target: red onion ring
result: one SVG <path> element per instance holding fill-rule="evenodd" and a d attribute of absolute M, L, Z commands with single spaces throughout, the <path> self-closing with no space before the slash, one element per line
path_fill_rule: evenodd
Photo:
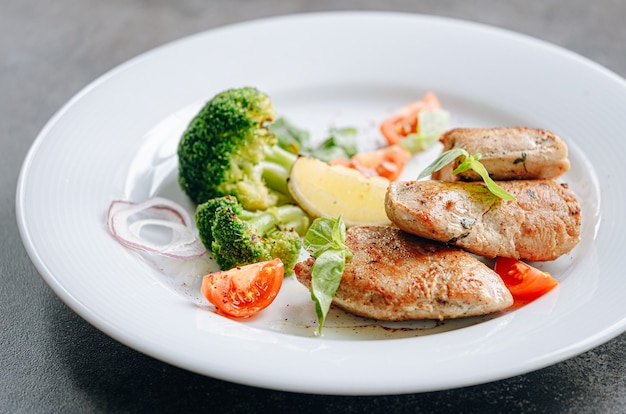
<path fill-rule="evenodd" d="M 107 214 L 107 226 L 112 235 L 122 244 L 128 247 L 177 259 L 191 259 L 203 256 L 207 251 L 193 230 L 191 218 L 183 207 L 172 201 L 161 197 L 156 197 L 138 203 L 124 200 L 115 200 L 110 204 Z M 157 243 L 149 240 L 142 235 L 142 230 L 148 226 L 166 229 L 171 238 L 165 243 Z"/>

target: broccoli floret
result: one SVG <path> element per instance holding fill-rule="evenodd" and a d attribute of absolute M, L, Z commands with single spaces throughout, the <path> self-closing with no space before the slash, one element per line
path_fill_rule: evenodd
<path fill-rule="evenodd" d="M 284 264 L 286 274 L 291 274 L 295 265 L 298 260 L 302 246 L 301 237 L 307 230 L 309 223 L 309 218 L 303 210 L 294 205 L 275 206 L 263 211 L 250 211 L 243 208 L 234 197 L 227 196 L 210 200 L 197 206 L 195 218 L 200 238 L 207 249 L 213 252 L 214 258 L 221 269 L 229 269 L 246 264 L 269 260 L 273 258 L 280 258 Z"/>
<path fill-rule="evenodd" d="M 212 230 L 214 218 L 217 210 L 222 207 L 229 207 L 237 214 L 242 214 L 244 211 L 235 197 L 231 196 L 222 197 L 211 199 L 197 206 L 195 214 L 195 219 L 199 234 L 199 238 L 205 247 L 210 250 L 213 239 Z"/>
<path fill-rule="evenodd" d="M 195 204 L 200 204 L 211 199 L 228 195 L 234 195 L 246 210 L 263 210 L 272 206 L 285 204 L 293 201 L 286 185 L 290 169 L 297 156 L 277 146 L 277 139 L 269 130 L 269 126 L 275 117 L 275 108 L 267 95 L 252 87 L 225 90 L 209 100 L 192 120 L 183 134 L 178 146 L 179 173 L 178 177 L 180 186 Z"/>

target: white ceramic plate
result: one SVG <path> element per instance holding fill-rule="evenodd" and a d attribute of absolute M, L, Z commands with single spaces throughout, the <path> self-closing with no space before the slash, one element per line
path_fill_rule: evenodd
<path fill-rule="evenodd" d="M 626 282 L 622 269 L 626 203 L 621 181 L 626 127 L 626 82 L 613 73 L 568 51 L 515 33 L 466 22 L 415 15 L 378 13 L 325 13 L 269 19 L 226 27 L 183 39 L 139 56 L 93 82 L 62 108 L 41 132 L 25 160 L 17 191 L 17 213 L 21 234 L 32 261 L 52 289 L 75 311 L 105 333 L 135 349 L 179 367 L 234 382 L 289 391 L 336 394 L 382 394 L 430 391 L 493 381 L 544 367 L 588 350 L 622 333 L 626 326 Z M 181 279 L 169 276 L 179 268 L 154 266 L 116 242 L 105 229 L 104 214 L 112 199 L 140 200 L 156 195 L 169 197 L 192 209 L 177 187 L 175 147 L 184 125 L 203 102 L 225 88 L 254 85 L 270 94 L 280 113 L 319 136 L 331 125 L 357 125 L 366 136 L 376 136 L 376 122 L 395 109 L 433 89 L 451 114 L 453 126 L 503 126 L 524 125 L 549 129 L 567 139 L 573 168 L 564 178 L 579 196 L 583 213 L 582 243 L 570 254 L 544 266 L 561 282 L 557 289 L 528 306 L 501 315 L 440 324 L 425 322 L 383 326 L 334 311 L 323 337 L 315 337 L 315 316 L 306 290 L 293 280 L 287 280 L 276 302 L 259 317 L 244 322 L 227 319 L 195 305 L 178 293 Z M 412 166 L 415 170 L 427 159 L 425 154 Z"/>

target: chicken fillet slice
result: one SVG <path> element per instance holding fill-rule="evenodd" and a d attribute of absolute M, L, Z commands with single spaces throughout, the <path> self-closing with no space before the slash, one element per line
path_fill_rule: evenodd
<path fill-rule="evenodd" d="M 451 182 L 431 180 L 430 181 L 391 182 L 386 195 L 386 211 L 389 218 L 399 228 L 418 236 L 458 246 L 470 252 L 490 258 L 498 256 L 535 261 L 549 261 L 571 251 L 580 241 L 581 212 L 579 204 L 574 194 L 567 185 L 553 180 L 517 180 L 497 182 L 502 188 L 516 197 L 516 201 L 504 201 L 491 194 L 481 182 Z"/>
<path fill-rule="evenodd" d="M 347 261 L 340 283 L 332 304 L 347 311 L 360 316 L 378 320 L 394 321 L 457 318 L 488 314 L 506 309 L 513 304 L 512 296 L 498 275 L 474 256 L 460 249 L 414 236 L 392 226 L 356 226 L 348 229 L 345 243 L 353 253 L 353 257 Z M 316 259 L 310 258 L 297 264 L 294 270 L 297 278 L 304 286 L 310 287 L 311 270 Z"/>
<path fill-rule="evenodd" d="M 439 141 L 444 145 L 443 151 L 458 148 L 464 149 L 470 154 L 481 154 L 480 160 L 494 180 L 529 179 L 555 179 L 569 170 L 568 147 L 561 138 L 549 131 L 533 128 L 514 127 L 516 128 L 459 128 L 453 129 L 443 134 Z M 453 162 L 431 175 L 433 179 L 449 181 L 479 181 L 482 177 L 470 170 L 453 176 L 452 171 L 458 166 L 458 162 Z"/>

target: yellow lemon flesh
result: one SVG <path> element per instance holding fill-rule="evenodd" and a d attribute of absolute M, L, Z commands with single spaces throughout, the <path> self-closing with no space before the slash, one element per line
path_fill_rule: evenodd
<path fill-rule="evenodd" d="M 317 159 L 308 157 L 300 157 L 295 162 L 290 173 L 288 186 L 292 195 L 299 205 L 313 217 L 337 217 L 341 215 L 346 226 L 365 225 L 386 225 L 391 224 L 385 212 L 385 195 L 390 182 L 386 179 L 381 177 L 366 177 L 356 170 L 338 165 L 331 166 Z"/>

